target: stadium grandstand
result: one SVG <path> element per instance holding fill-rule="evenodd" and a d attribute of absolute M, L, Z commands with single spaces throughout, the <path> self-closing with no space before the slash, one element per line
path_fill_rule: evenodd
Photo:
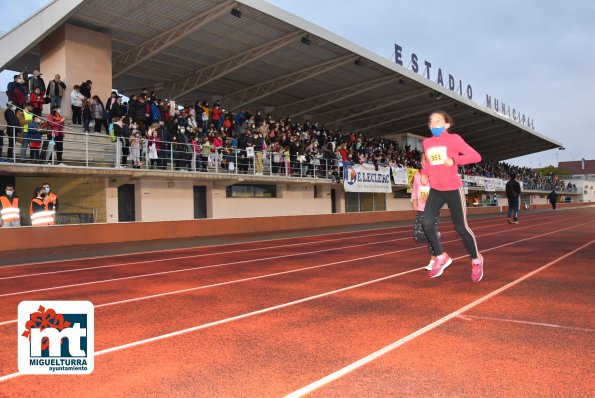
<path fill-rule="evenodd" d="M 508 159 L 565 146 L 533 129 L 533 123 L 514 111 L 506 115 L 474 101 L 470 92 L 434 82 L 393 60 L 387 59 L 262 0 L 54 0 L 0 38 L 0 70 L 12 73 L 0 99 L 0 397 L 40 396 L 54 391 L 67 397 L 514 397 L 589 397 L 593 388 L 593 260 L 595 241 L 595 205 L 594 160 L 537 169 L 512 165 Z"/>
<path fill-rule="evenodd" d="M 427 115 L 438 108 L 449 112 L 456 122 L 454 130 L 482 155 L 484 162 L 460 169 L 470 196 L 480 196 L 482 205 L 499 206 L 509 172 L 517 172 L 524 186 L 522 200 L 527 206 L 546 204 L 545 194 L 554 188 L 565 192 L 572 202 L 582 201 L 582 192 L 556 176 L 542 176 L 533 170 L 506 165 L 503 160 L 563 146 L 521 122 L 499 113 L 311 23 L 263 1 L 217 1 L 197 0 L 185 2 L 137 1 L 56 0 L 0 38 L 0 64 L 3 70 L 16 71 L 15 84 L 23 86 L 24 98 L 12 96 L 15 111 L 23 108 L 34 93 L 31 79 L 41 70 L 44 93 L 38 94 L 42 146 L 31 153 L 21 127 L 15 127 L 14 145 L 5 137 L 0 185 L 14 184 L 18 193 L 25 194 L 47 179 L 62 200 L 59 223 L 181 220 L 340 214 L 409 210 L 408 170 L 420 169 L 421 142 L 427 135 Z M 390 176 L 387 187 L 350 189 L 342 174 L 353 164 L 385 170 Z M 59 122 L 54 119 L 48 102 L 58 101 L 61 111 Z M 81 102 L 74 108 L 70 99 L 79 96 Z M 10 130 L 10 122 L 4 119 L 2 130 Z"/>

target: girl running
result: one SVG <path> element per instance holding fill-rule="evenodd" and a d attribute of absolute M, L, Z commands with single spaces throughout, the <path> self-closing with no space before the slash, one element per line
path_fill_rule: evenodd
<path fill-rule="evenodd" d="M 448 133 L 449 128 L 454 124 L 450 116 L 445 111 L 436 111 L 429 116 L 428 126 L 432 133 L 432 137 L 425 139 L 423 145 L 426 161 L 425 166 L 421 173 L 429 177 L 430 190 L 426 204 L 423 219 L 423 228 L 436 254 L 436 258 L 428 275 L 433 278 L 440 276 L 447 267 L 451 265 L 452 259 L 443 250 L 434 220 L 439 217 L 442 206 L 447 203 L 450 210 L 452 220 L 456 230 L 462 238 L 472 260 L 471 280 L 478 283 L 483 277 L 483 257 L 478 252 L 475 238 L 467 223 L 466 214 L 465 197 L 461 180 L 457 172 L 457 166 L 481 162 L 481 155 L 467 144 L 459 135 Z"/>
<path fill-rule="evenodd" d="M 427 237 L 423 227 L 423 221 L 424 211 L 430 188 L 427 177 L 424 176 L 423 181 L 421 173 L 416 173 L 413 178 L 413 183 L 411 195 L 411 202 L 413 207 L 417 212 L 416 218 L 414 224 L 414 228 L 413 233 L 415 241 L 419 243 L 424 242 L 428 242 L 428 247 L 431 258 L 429 264 L 423 269 L 430 271 L 436 258 L 435 252 Z M 423 169 L 425 162 L 425 157 L 422 153 L 421 158 L 421 164 Z M 436 217 L 434 221 L 437 226 L 439 220 L 439 217 Z"/>

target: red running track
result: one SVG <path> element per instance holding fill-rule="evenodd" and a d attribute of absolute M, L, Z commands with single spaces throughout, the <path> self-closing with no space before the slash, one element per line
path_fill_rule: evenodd
<path fill-rule="evenodd" d="M 426 248 L 413 242 L 410 225 L 362 232 L 349 232 L 119 256 L 0 267 L 0 396 L 14 397 L 45 393 L 50 389 L 72 396 L 233 396 L 266 397 L 311 395 L 340 397 L 355 396 L 595 396 L 593 372 L 595 318 L 593 313 L 595 208 L 526 214 L 521 225 L 508 225 L 499 217 L 469 220 L 486 262 L 485 277 L 478 285 L 470 282 L 470 261 L 450 222 L 441 223 L 442 240 L 455 263 L 440 278 L 429 279 L 421 268 L 429 260 Z M 89 300 L 95 304 L 95 371 L 87 376 L 31 376 L 17 374 L 16 307 L 21 300 Z"/>

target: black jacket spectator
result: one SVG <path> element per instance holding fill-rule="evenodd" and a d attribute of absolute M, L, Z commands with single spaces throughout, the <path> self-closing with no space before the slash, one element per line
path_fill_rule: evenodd
<path fill-rule="evenodd" d="M 519 182 L 515 180 L 517 179 L 512 178 L 507 182 L 506 187 L 506 192 L 507 198 L 511 199 L 515 199 L 519 197 L 521 193 L 521 190 Z"/>
<path fill-rule="evenodd" d="M 123 115 L 122 106 L 116 101 L 111 104 L 110 113 L 111 116 L 114 117 L 121 117 L 125 115 Z"/>
<path fill-rule="evenodd" d="M 90 82 L 85 82 L 81 83 L 79 91 L 80 91 L 80 93 L 88 99 L 92 98 L 91 97 L 91 88 L 90 84 L 87 84 Z"/>

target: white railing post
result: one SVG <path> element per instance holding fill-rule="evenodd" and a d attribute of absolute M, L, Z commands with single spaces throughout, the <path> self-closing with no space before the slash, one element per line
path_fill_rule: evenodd
<path fill-rule="evenodd" d="M 16 143 L 17 127 L 14 127 L 14 134 L 12 138 L 13 159 L 13 163 L 16 163 Z"/>
<path fill-rule="evenodd" d="M 218 173 L 219 165 L 219 147 L 215 150 L 214 154 L 215 172 L 216 173 Z"/>
<path fill-rule="evenodd" d="M 87 168 L 89 165 L 89 135 L 87 134 L 85 134 L 85 164 Z"/>
<path fill-rule="evenodd" d="M 115 167 L 119 168 L 121 165 L 121 145 L 119 139 L 118 139 L 115 146 L 116 148 L 116 152 Z"/>
<path fill-rule="evenodd" d="M 54 143 L 54 145 L 52 147 L 52 165 L 55 165 L 56 159 L 56 151 L 55 146 L 56 148 L 55 140 L 55 136 L 52 131 L 52 140 Z"/>
<path fill-rule="evenodd" d="M 235 160 L 234 169 L 234 173 L 237 174 L 238 174 L 239 165 L 238 162 L 238 153 L 239 149 L 235 148 L 234 151 Z"/>

